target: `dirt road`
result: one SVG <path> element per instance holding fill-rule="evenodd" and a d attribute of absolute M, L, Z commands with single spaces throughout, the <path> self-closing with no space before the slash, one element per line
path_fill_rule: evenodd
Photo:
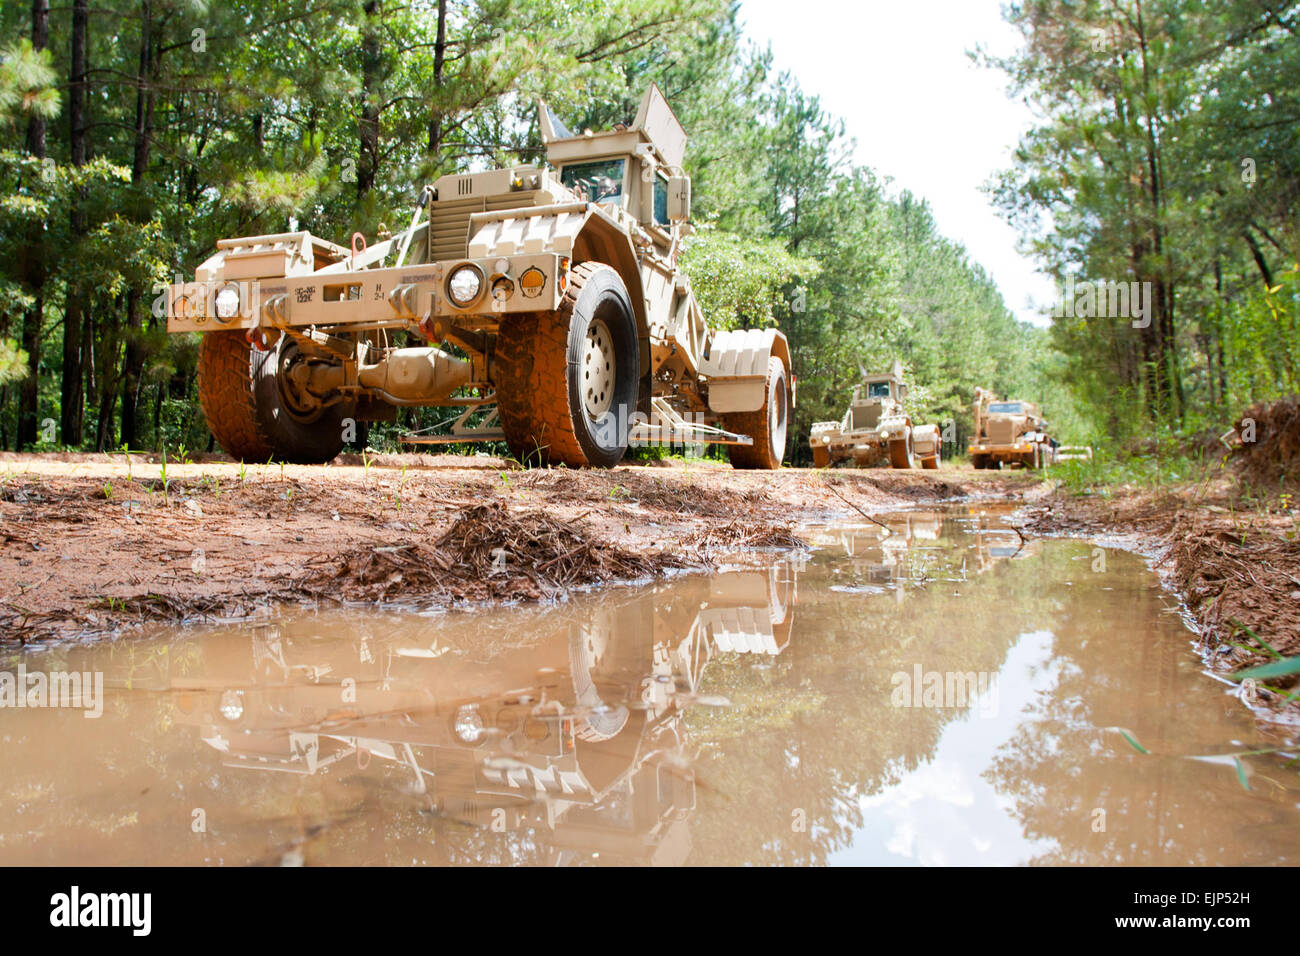
<path fill-rule="evenodd" d="M 871 470 L 741 472 L 713 463 L 673 461 L 601 471 L 525 470 L 498 458 L 411 455 L 345 456 L 329 466 L 240 465 L 216 460 L 182 463 L 141 455 L 22 455 L 0 454 L 0 635 L 7 642 L 110 635 L 151 620 L 180 621 L 244 617 L 279 601 L 408 600 L 444 607 L 466 602 L 555 598 L 569 588 L 653 576 L 677 568 L 708 570 L 721 555 L 744 548 L 797 545 L 797 525 L 967 495 L 1007 495 L 1044 487 L 1031 476 L 955 469 L 938 472 Z"/>
<path fill-rule="evenodd" d="M 1288 497 L 1244 507 L 1232 478 L 1153 491 L 1121 488 L 1086 497 L 1069 496 L 1035 475 L 946 465 L 942 472 L 862 470 L 743 472 L 716 463 L 670 461 L 598 471 L 530 470 L 499 458 L 412 455 L 346 456 L 327 466 L 240 465 L 218 460 L 179 463 L 145 455 L 0 455 L 0 644 L 120 635 L 149 622 L 235 620 L 263 614 L 282 602 L 404 602 L 427 608 L 487 602 L 561 599 L 571 589 L 650 578 L 679 570 L 705 571 L 749 548 L 800 546 L 800 526 L 966 496 L 1012 499 L 1023 503 L 1026 534 L 1121 535 L 1147 553 L 1185 603 L 1208 667 L 1227 676 L 1300 651 L 1300 537 Z M 1262 720 L 1290 719 L 1299 713 L 1292 675 L 1252 684 L 1247 701 Z"/>

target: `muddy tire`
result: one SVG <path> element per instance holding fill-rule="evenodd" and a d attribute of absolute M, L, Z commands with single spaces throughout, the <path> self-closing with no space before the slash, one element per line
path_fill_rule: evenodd
<path fill-rule="evenodd" d="M 242 330 L 225 330 L 205 333 L 201 340 L 198 361 L 198 388 L 201 406 L 209 428 L 218 445 L 235 460 L 248 462 L 267 461 L 273 452 L 270 442 L 259 426 L 254 390 L 253 351 Z"/>
<path fill-rule="evenodd" d="M 315 402 L 305 405 L 298 404 L 288 384 L 288 370 L 303 359 L 296 343 L 290 336 L 282 333 L 276 343 L 267 352 L 252 352 L 253 386 L 256 414 L 260 430 L 268 441 L 275 461 L 302 464 L 320 464 L 333 460 L 345 445 L 343 420 L 354 415 L 351 406 L 344 402 L 325 405 Z"/>
<path fill-rule="evenodd" d="M 941 452 L 936 452 L 934 455 L 925 457 L 921 459 L 921 465 L 924 470 L 939 470 L 941 463 Z"/>
<path fill-rule="evenodd" d="M 830 466 L 831 462 L 830 452 L 828 448 L 824 446 L 816 446 L 812 448 L 813 456 L 814 468 L 826 468 Z"/>
<path fill-rule="evenodd" d="M 639 356 L 635 318 L 627 290 L 614 268 L 589 261 L 571 270 L 565 295 L 557 311 L 509 316 L 502 321 L 496 344 L 496 373 L 499 416 L 511 454 L 526 464 L 607 467 L 616 464 L 626 452 L 628 427 L 637 408 L 639 385 Z"/>
<path fill-rule="evenodd" d="M 888 441 L 890 465 L 893 469 L 909 469 L 915 466 L 915 458 L 913 454 L 910 428 L 907 435 L 904 439 Z"/>
<path fill-rule="evenodd" d="M 733 468 L 777 470 L 784 459 L 789 421 L 789 394 L 785 366 L 779 357 L 769 356 L 763 406 L 756 411 L 723 415 L 723 423 L 726 430 L 748 435 L 754 440 L 752 445 L 728 445 L 728 455 Z"/>

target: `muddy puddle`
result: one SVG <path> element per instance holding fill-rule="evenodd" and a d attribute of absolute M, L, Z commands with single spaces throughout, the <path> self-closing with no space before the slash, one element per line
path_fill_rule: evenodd
<path fill-rule="evenodd" d="M 579 596 L 559 607 L 516 607 L 478 613 L 304 612 L 250 625 L 168 631 L 106 644 L 4 652 L 0 680 L 4 788 L 0 796 L 0 863 L 5 864 L 1137 864 L 1262 864 L 1295 862 L 1300 853 L 1300 779 L 1275 756 L 1230 756 L 1268 745 L 1226 687 L 1203 673 L 1175 604 L 1140 557 L 1075 540 L 1021 540 L 994 506 L 971 505 L 881 517 L 889 531 L 870 523 L 813 529 L 807 555 L 756 555 L 722 573 Z M 20 681 L 32 706 L 14 707 Z"/>

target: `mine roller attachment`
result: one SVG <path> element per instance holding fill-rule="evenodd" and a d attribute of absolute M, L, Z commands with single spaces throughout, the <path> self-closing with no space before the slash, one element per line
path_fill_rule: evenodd
<path fill-rule="evenodd" d="M 609 467 L 620 461 L 627 448 L 629 423 L 636 410 L 639 386 L 637 333 L 631 301 L 621 278 L 611 266 L 589 261 L 572 269 L 559 310 L 511 316 L 502 322 L 497 345 L 499 417 L 512 455 L 529 464 Z"/>

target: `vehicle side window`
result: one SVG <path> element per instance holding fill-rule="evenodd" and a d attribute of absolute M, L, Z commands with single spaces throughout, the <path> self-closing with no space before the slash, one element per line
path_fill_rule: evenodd
<path fill-rule="evenodd" d="M 654 183 L 653 208 L 653 220 L 656 225 L 664 226 L 668 225 L 667 204 L 668 182 L 666 178 L 660 175 L 656 175 Z"/>

